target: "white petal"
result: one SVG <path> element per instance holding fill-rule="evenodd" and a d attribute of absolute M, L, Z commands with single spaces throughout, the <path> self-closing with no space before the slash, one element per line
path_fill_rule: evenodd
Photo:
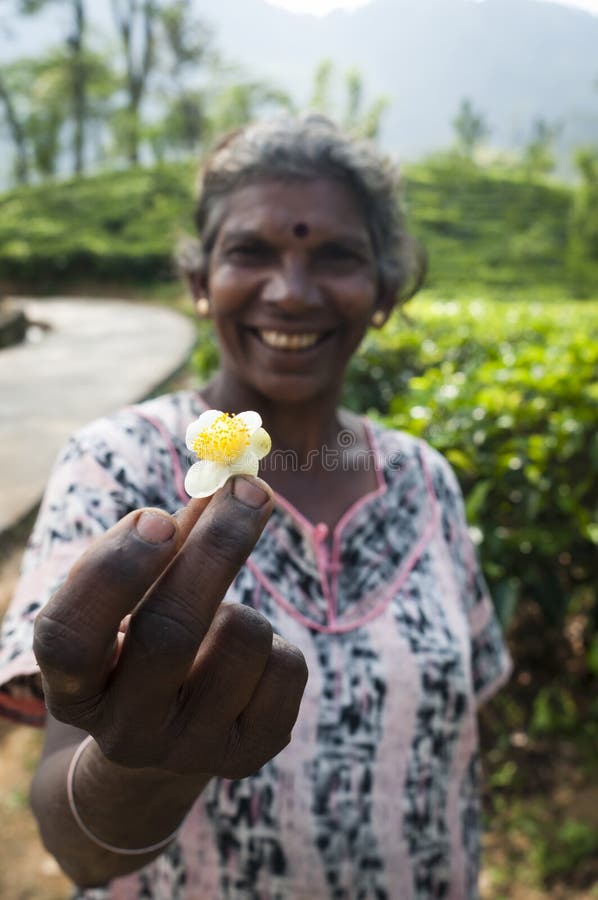
<path fill-rule="evenodd" d="M 235 418 L 241 420 L 251 434 L 262 425 L 262 419 L 259 413 L 250 410 L 239 413 Z"/>
<path fill-rule="evenodd" d="M 266 456 L 270 451 L 272 446 L 270 437 L 267 431 L 260 427 L 251 435 L 250 444 L 250 449 L 252 453 L 254 453 L 258 460 Z"/>
<path fill-rule="evenodd" d="M 186 434 L 186 445 L 188 449 L 193 449 L 193 444 L 200 432 L 201 432 L 208 428 L 222 413 L 218 410 L 207 410 L 200 415 L 199 418 L 194 421 L 187 427 Z"/>
<path fill-rule="evenodd" d="M 198 498 L 210 496 L 224 484 L 231 473 L 230 468 L 214 462 L 202 460 L 192 466 L 188 471 L 186 475 L 184 484 L 186 492 L 192 497 Z"/>
<path fill-rule="evenodd" d="M 248 450 L 241 458 L 233 463 L 228 467 L 230 474 L 236 475 L 239 474 L 245 474 L 255 476 L 257 476 L 259 468 L 258 459 L 254 453 Z"/>

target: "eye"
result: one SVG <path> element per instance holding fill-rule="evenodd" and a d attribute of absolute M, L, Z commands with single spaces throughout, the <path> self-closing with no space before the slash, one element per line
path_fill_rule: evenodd
<path fill-rule="evenodd" d="M 353 248 L 343 244 L 335 242 L 331 242 L 323 245 L 317 249 L 314 255 L 316 263 L 345 269 L 359 266 L 365 262 L 363 255 Z"/>
<path fill-rule="evenodd" d="M 242 264 L 254 264 L 261 263 L 271 258 L 272 254 L 272 250 L 267 243 L 257 240 L 246 240 L 231 244 L 224 252 L 227 259 Z"/>

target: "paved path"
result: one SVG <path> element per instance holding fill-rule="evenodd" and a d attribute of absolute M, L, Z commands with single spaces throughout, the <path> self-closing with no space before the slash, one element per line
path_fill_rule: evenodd
<path fill-rule="evenodd" d="M 146 397 L 187 362 L 195 337 L 193 323 L 182 315 L 161 306 L 110 300 L 57 299 L 23 302 L 28 320 L 47 324 L 51 330 L 37 333 L 39 339 L 0 351 L 0 535 L 18 522 L 39 503 L 47 477 L 57 453 L 72 431 L 94 418 Z"/>

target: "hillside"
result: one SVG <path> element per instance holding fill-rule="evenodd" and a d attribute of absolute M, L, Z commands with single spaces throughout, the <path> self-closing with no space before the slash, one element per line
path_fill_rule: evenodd
<path fill-rule="evenodd" d="M 355 65 L 362 71 L 370 98 L 386 94 L 391 101 L 381 139 L 385 147 L 412 161 L 431 151 L 447 147 L 453 140 L 452 122 L 461 99 L 468 96 L 486 116 L 491 128 L 490 143 L 499 148 L 518 149 L 529 139 L 532 122 L 539 116 L 563 126 L 557 147 L 561 173 L 571 175 L 571 149 L 583 143 L 598 142 L 598 93 L 594 87 L 597 75 L 598 17 L 577 9 L 536 0 L 376 0 L 351 12 L 338 11 L 322 18 L 292 14 L 263 0 L 192 0 L 197 14 L 213 25 L 216 42 L 225 59 L 241 66 L 249 75 L 266 77 L 288 90 L 299 103 L 307 104 L 314 69 L 323 58 L 332 58 L 341 74 Z M 68 25 L 67 6 L 47 4 L 45 11 L 34 17 L 14 17 L 0 26 L 0 58 L 8 61 L 22 55 L 34 56 L 43 48 L 61 41 Z M 115 40 L 109 3 L 89 5 L 91 25 L 104 40 Z M 1 152 L 6 136 L 0 126 L 0 183 L 7 181 L 7 168 Z"/>
<path fill-rule="evenodd" d="M 15 190 L 0 196 L 0 289 L 48 291 L 60 286 L 85 281 L 147 284 L 175 279 L 172 250 L 180 233 L 191 230 L 193 167 L 173 164 L 152 169 L 141 168 L 78 180 Z M 447 292 L 462 290 L 467 283 L 484 284 L 490 289 L 523 288 L 541 284 L 572 289 L 572 277 L 567 265 L 568 225 L 572 193 L 567 187 L 538 183 L 529 183 L 475 168 L 439 163 L 409 167 L 404 171 L 404 197 L 410 225 L 427 248 L 430 259 L 429 283 Z"/>
<path fill-rule="evenodd" d="M 535 0 L 417 0 L 377 0 L 352 12 L 338 11 L 320 20 L 308 15 L 293 15 L 259 0 L 196 0 L 197 10 L 213 23 L 223 51 L 256 72 L 265 74 L 287 86 L 295 96 L 307 98 L 312 71 L 320 59 L 331 56 L 342 70 L 354 65 L 363 71 L 371 95 L 387 94 L 392 101 L 383 137 L 385 144 L 410 159 L 452 142 L 451 122 L 461 98 L 468 95 L 486 114 L 492 127 L 491 143 L 514 148 L 527 141 L 531 121 L 538 116 L 565 123 L 559 150 L 566 159 L 571 147 L 591 139 L 598 140 L 598 95 L 593 87 L 597 74 L 598 18 L 582 11 Z"/>

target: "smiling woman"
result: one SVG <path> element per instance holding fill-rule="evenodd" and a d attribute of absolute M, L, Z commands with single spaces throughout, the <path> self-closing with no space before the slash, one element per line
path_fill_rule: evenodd
<path fill-rule="evenodd" d="M 168 394 L 97 421 L 75 435 L 57 462 L 25 561 L 26 571 L 5 623 L 0 705 L 14 717 L 41 722 L 47 709 L 47 743 L 33 782 L 32 802 L 45 843 L 88 900 L 123 897 L 150 900 L 247 900 L 366 897 L 381 900 L 476 899 L 480 838 L 477 708 L 505 680 L 510 663 L 467 529 L 459 487 L 447 462 L 426 443 L 338 407 L 346 366 L 369 327 L 381 327 L 397 302 L 417 288 L 425 271 L 397 206 L 395 170 L 371 146 L 352 141 L 320 118 L 249 126 L 224 138 L 202 169 L 196 217 L 199 238 L 181 256 L 201 316 L 211 318 L 220 353 L 220 370 L 202 390 Z M 201 458 L 187 473 L 189 450 Z M 269 485 L 253 476 L 259 463 Z"/>
<path fill-rule="evenodd" d="M 324 389 L 340 391 L 345 366 L 361 341 L 377 303 L 392 307 L 393 298 L 380 296 L 373 247 L 361 215 L 350 192 L 340 184 L 322 179 L 294 185 L 277 182 L 254 184 L 238 189 L 228 202 L 226 216 L 213 247 L 205 274 L 199 277 L 201 292 L 218 299 L 212 303 L 212 317 L 219 341 L 222 367 L 246 387 L 252 383 L 261 396 L 291 402 L 310 401 Z M 295 236 L 295 222 L 307 222 L 309 233 L 304 239 Z M 261 302 L 258 307 L 253 300 L 257 291 L 261 291 Z"/>

